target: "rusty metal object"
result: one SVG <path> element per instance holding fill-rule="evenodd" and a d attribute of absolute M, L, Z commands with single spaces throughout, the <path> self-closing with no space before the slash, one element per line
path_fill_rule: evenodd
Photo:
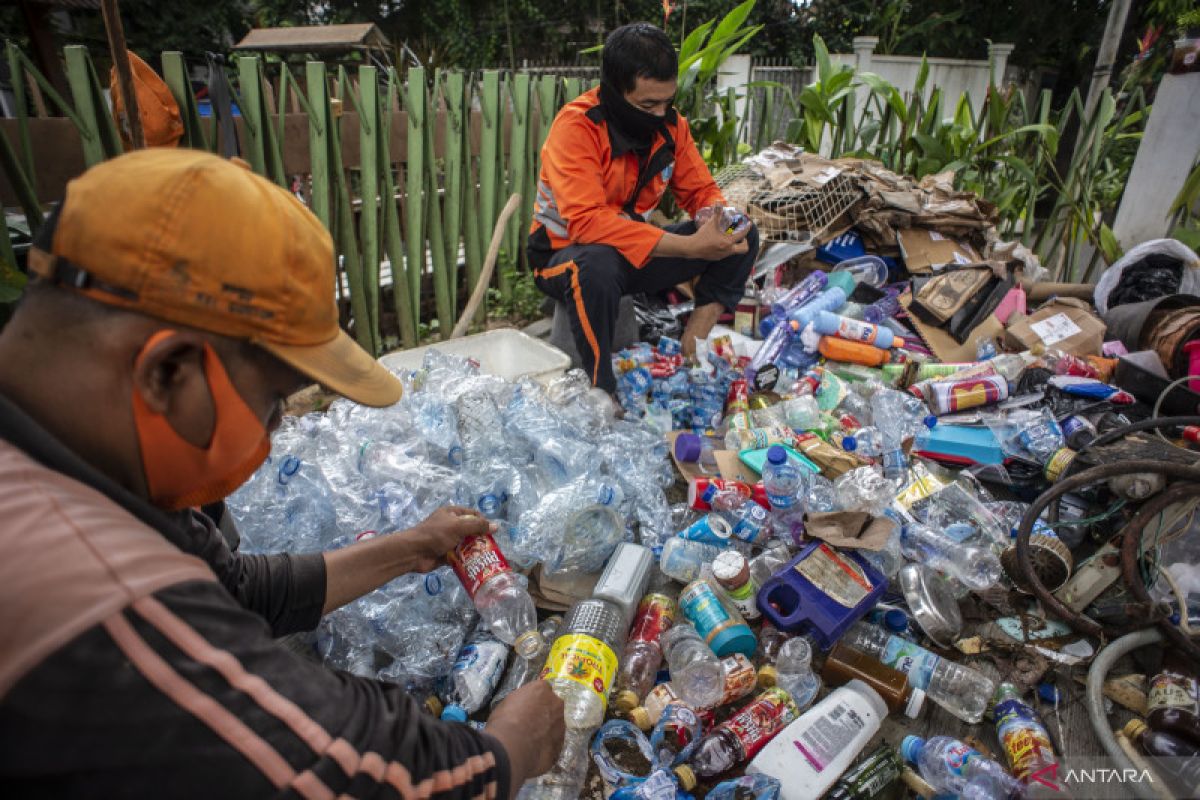
<path fill-rule="evenodd" d="M 1064 585 L 1071 575 L 1074 563 L 1072 554 L 1065 544 L 1057 537 L 1044 534 L 1035 534 L 1030 537 L 1033 567 L 1041 582 L 1052 592 L 1056 591 Z M 1030 590 L 1019 568 L 1015 546 L 1009 546 L 1000 555 L 1001 564 L 1006 574 L 1019 591 L 1028 594 Z"/>
<path fill-rule="evenodd" d="M 1033 526 L 1042 510 L 1063 495 L 1097 482 L 1104 481 L 1114 476 L 1136 472 L 1152 472 L 1200 484 L 1200 467 L 1145 460 L 1135 460 L 1105 464 L 1091 468 L 1061 480 L 1041 495 L 1032 503 L 1019 524 L 1016 539 L 1016 553 L 1018 566 L 1030 591 L 1041 601 L 1045 610 L 1066 622 L 1079 632 L 1098 637 L 1106 633 L 1115 634 L 1096 622 L 1073 610 L 1057 598 L 1043 585 L 1034 568 L 1033 555 L 1030 539 Z M 1168 492 L 1149 502 L 1156 505 L 1162 497 L 1168 496 Z"/>
<path fill-rule="evenodd" d="M 1188 483 L 1175 484 L 1144 505 L 1125 527 L 1122 533 L 1121 550 L 1122 577 L 1131 593 L 1149 609 L 1154 605 L 1138 569 L 1142 537 L 1146 526 L 1157 516 L 1176 503 L 1200 497 L 1200 483 Z M 1177 646 L 1195 663 L 1200 664 L 1200 647 L 1167 618 L 1160 615 L 1156 622 L 1166 638 Z"/>

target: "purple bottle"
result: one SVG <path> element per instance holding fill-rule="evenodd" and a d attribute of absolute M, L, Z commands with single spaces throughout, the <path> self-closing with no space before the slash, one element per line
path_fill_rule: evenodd
<path fill-rule="evenodd" d="M 826 273 L 820 270 L 816 270 L 771 305 L 771 314 L 782 319 L 788 315 L 790 311 L 811 299 L 826 288 L 828 277 Z"/>

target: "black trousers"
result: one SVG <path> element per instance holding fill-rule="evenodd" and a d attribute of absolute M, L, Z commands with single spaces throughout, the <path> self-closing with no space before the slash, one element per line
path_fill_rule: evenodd
<path fill-rule="evenodd" d="M 700 276 L 695 288 L 696 307 L 718 302 L 731 312 L 741 299 L 758 252 L 759 238 L 755 228 L 747 235 L 748 252 L 713 262 L 699 259 L 654 257 L 638 270 L 612 246 L 602 244 L 569 246 L 553 252 L 544 265 L 535 270 L 535 284 L 546 295 L 565 304 L 569 313 L 573 335 L 585 369 L 595 385 L 611 393 L 617 388 L 611 362 L 612 339 L 621 296 L 629 294 L 654 293 Z M 666 231 L 689 236 L 696 231 L 691 221 L 668 226 Z"/>

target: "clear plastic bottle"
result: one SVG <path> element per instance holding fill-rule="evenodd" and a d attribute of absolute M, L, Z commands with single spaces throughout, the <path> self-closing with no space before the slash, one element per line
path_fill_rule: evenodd
<path fill-rule="evenodd" d="M 775 663 L 776 685 L 790 694 L 798 710 L 803 711 L 813 702 L 821 687 L 821 680 L 811 669 L 812 649 L 808 640 L 803 637 L 795 637 L 783 643 Z"/>
<path fill-rule="evenodd" d="M 555 692 L 563 700 L 566 727 L 577 730 L 596 728 L 603 722 L 610 688 L 616 675 L 618 660 L 616 653 L 624 637 L 622 613 L 616 604 L 594 598 L 577 602 L 567 613 L 559 635 L 552 646 L 540 676 L 550 682 Z"/>
<path fill-rule="evenodd" d="M 756 663 L 758 667 L 758 687 L 762 689 L 771 688 L 777 684 L 778 674 L 775 664 L 783 644 L 790 639 L 793 635 L 781 631 L 765 619 L 758 633 L 759 647 L 756 657 Z"/>
<path fill-rule="evenodd" d="M 705 796 L 707 800 L 778 800 L 780 793 L 781 784 L 779 780 L 763 774 L 756 774 L 743 776 L 722 782 L 711 789 Z"/>
<path fill-rule="evenodd" d="M 831 273 L 831 277 L 845 272 L 853 276 L 856 281 L 879 289 L 886 284 L 888 276 L 888 269 L 886 264 L 879 256 L 865 255 L 842 261 L 837 264 Z"/>
<path fill-rule="evenodd" d="M 784 542 L 776 540 L 770 544 L 764 551 L 750 560 L 750 568 L 751 578 L 757 585 L 762 586 L 780 570 L 786 566 L 792 556 L 791 551 Z"/>
<path fill-rule="evenodd" d="M 698 746 L 703 730 L 703 725 L 697 713 L 686 705 L 673 704 L 663 711 L 650 736 L 650 745 L 655 761 L 655 765 L 660 768 L 670 768 L 687 760 Z"/>
<path fill-rule="evenodd" d="M 1000 580 L 1003 573 L 999 559 L 989 549 L 964 545 L 942 533 L 920 524 L 914 523 L 902 527 L 900 540 L 902 552 L 905 557 L 951 576 L 973 591 L 984 591 L 996 585 Z"/>
<path fill-rule="evenodd" d="M 517 796 L 517 800 L 577 800 L 581 797 L 591 761 L 589 757 L 589 746 L 597 726 L 588 728 L 576 729 L 567 728 L 564 744 L 557 760 L 549 772 L 524 784 Z"/>
<path fill-rule="evenodd" d="M 658 593 L 651 593 L 643 597 L 638 607 L 631 632 L 622 654 L 616 681 L 615 709 L 626 714 L 637 707 L 652 688 L 664 657 L 660 642 L 661 636 L 675 624 L 678 614 L 678 607 L 671 597 Z"/>
<path fill-rule="evenodd" d="M 763 468 L 763 483 L 774 517 L 778 520 L 789 518 L 803 511 L 801 499 L 807 473 L 798 466 L 790 461 L 786 450 L 779 446 L 771 446 L 768 451 L 766 463 Z"/>
<path fill-rule="evenodd" d="M 913 686 L 924 691 L 929 698 L 960 719 L 973 724 L 981 719 L 995 691 L 995 683 L 988 677 L 969 667 L 946 660 L 915 643 L 890 633 L 877 625 L 857 621 L 850 627 L 842 639 L 844 644 L 874 657 L 891 667 L 907 674 Z"/>
<path fill-rule="evenodd" d="M 863 309 L 863 320 L 879 325 L 885 320 L 895 316 L 901 308 L 898 295 L 890 294 L 870 304 Z"/>
<path fill-rule="evenodd" d="M 475 604 L 483 623 L 503 642 L 513 647 L 519 656 L 526 658 L 533 656 L 545 644 L 537 628 L 536 608 L 525 586 L 524 578 L 512 570 L 490 534 L 465 538 L 446 558 Z"/>
<path fill-rule="evenodd" d="M 732 536 L 750 544 L 758 543 L 766 534 L 768 518 L 767 511 L 759 504 L 735 488 L 721 490 L 714 484 L 710 484 L 702 494 L 702 498 L 729 523 Z"/>
<path fill-rule="evenodd" d="M 988 797 L 1001 800 L 1009 796 L 1021 796 L 1021 785 L 999 763 L 986 757 L 966 743 L 949 736 L 937 736 L 926 739 L 910 735 L 902 741 L 900 752 L 907 761 L 916 765 L 921 776 L 939 792 L 955 793 L 965 797 L 968 784 L 973 788 L 972 794 L 979 800 Z"/>
<path fill-rule="evenodd" d="M 493 695 L 489 706 L 493 709 L 506 697 L 520 687 L 537 679 L 550 648 L 563 621 L 562 616 L 554 615 L 545 619 L 537 628 L 542 637 L 542 645 L 537 652 L 525 659 L 514 652 L 499 687 Z"/>
<path fill-rule="evenodd" d="M 448 680 L 448 687 L 443 696 L 445 707 L 441 715 L 444 720 L 464 722 L 468 716 L 482 708 L 497 687 L 503 674 L 508 654 L 508 647 L 485 629 L 478 628 L 474 635 L 460 651 Z"/>
<path fill-rule="evenodd" d="M 704 566 L 712 562 L 724 550 L 717 546 L 674 536 L 668 539 L 664 545 L 660 559 L 660 568 L 662 572 L 673 579 L 682 583 L 690 583 L 699 577 Z"/>
<path fill-rule="evenodd" d="M 662 634 L 660 644 L 669 667 L 674 690 L 685 703 L 693 708 L 708 708 L 716 705 L 724 694 L 724 674 L 720 661 L 690 623 L 679 623 Z"/>
<path fill-rule="evenodd" d="M 771 739 L 800 715 L 789 693 L 777 687 L 762 692 L 755 699 L 708 733 L 703 739 L 687 764 L 676 767 L 675 771 L 684 789 L 689 791 L 695 787 L 697 778 L 708 778 L 722 773 L 753 758 Z"/>

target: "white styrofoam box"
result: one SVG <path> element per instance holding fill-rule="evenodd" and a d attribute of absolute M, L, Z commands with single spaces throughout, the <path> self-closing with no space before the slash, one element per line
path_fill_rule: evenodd
<path fill-rule="evenodd" d="M 449 354 L 468 357 L 478 362 L 483 372 L 508 379 L 515 379 L 527 376 L 545 384 L 570 368 L 570 356 L 557 348 L 514 328 L 500 328 L 447 341 L 396 352 L 381 356 L 380 363 L 393 370 L 416 370 L 421 367 L 426 351 L 433 349 Z"/>

